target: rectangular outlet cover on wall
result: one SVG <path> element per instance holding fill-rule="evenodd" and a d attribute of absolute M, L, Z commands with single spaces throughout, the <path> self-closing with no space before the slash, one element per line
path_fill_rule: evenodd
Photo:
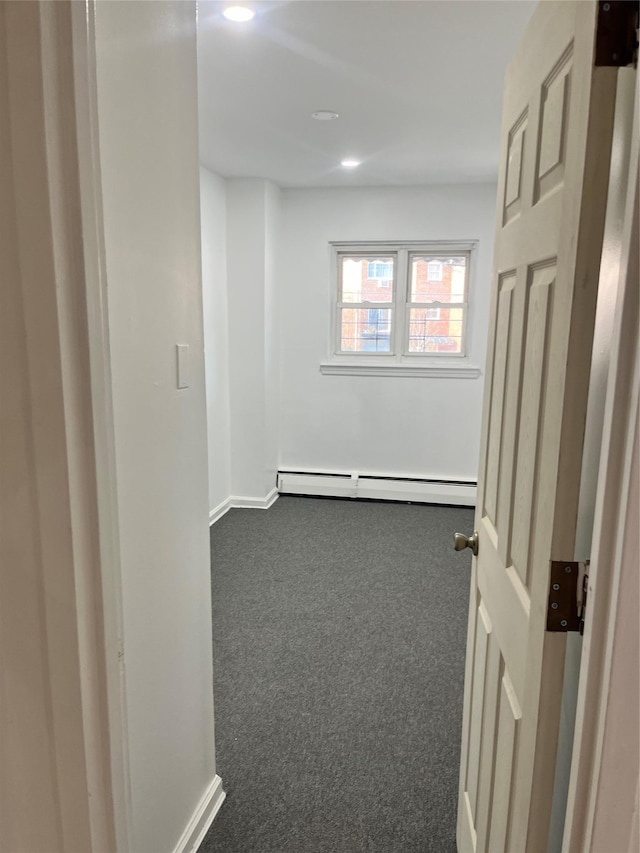
<path fill-rule="evenodd" d="M 185 389 L 189 387 L 189 356 L 188 352 L 189 348 L 187 344 L 176 344 L 177 362 L 177 385 L 178 389 Z"/>

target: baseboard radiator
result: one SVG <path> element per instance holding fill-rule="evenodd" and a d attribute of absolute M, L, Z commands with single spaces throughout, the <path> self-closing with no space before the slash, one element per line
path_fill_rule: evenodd
<path fill-rule="evenodd" d="M 280 470 L 278 474 L 278 490 L 280 494 L 352 498 L 466 506 L 474 507 L 476 499 L 476 482 L 435 479 L 398 477 L 383 475 L 336 472 L 319 472 L 295 470 Z"/>

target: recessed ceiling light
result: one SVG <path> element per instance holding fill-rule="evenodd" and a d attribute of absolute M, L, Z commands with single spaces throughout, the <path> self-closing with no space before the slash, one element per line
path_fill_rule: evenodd
<path fill-rule="evenodd" d="M 319 121 L 328 121 L 337 119 L 340 115 L 336 112 L 325 110 L 320 110 L 312 113 L 312 118 Z"/>
<path fill-rule="evenodd" d="M 353 168 L 357 167 L 361 165 L 361 161 L 354 159 L 345 159 L 341 161 L 341 165 L 346 168 Z"/>
<path fill-rule="evenodd" d="M 224 9 L 223 13 L 224 17 L 233 22 L 246 22 L 252 19 L 255 15 L 254 11 L 249 8 L 241 6 L 231 6 Z"/>

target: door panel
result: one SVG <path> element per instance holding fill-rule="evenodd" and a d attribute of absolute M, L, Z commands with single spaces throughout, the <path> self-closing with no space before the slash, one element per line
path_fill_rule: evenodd
<path fill-rule="evenodd" d="M 589 0 L 575 2 L 541 2 L 508 71 L 505 85 L 498 215 L 476 523 L 480 550 L 472 565 L 458 824 L 458 850 L 514 853 L 546 850 L 560 707 L 565 637 L 546 632 L 549 564 L 554 558 L 572 561 L 593 326 L 608 180 L 616 71 L 592 66 L 598 4 Z"/>
<path fill-rule="evenodd" d="M 564 166 L 569 109 L 573 48 L 571 43 L 547 79 L 542 86 L 541 109 L 541 118 L 539 128 L 538 163 L 536 173 L 534 200 L 535 204 L 546 196 L 564 181 Z"/>
<path fill-rule="evenodd" d="M 489 430 L 489 451 L 487 457 L 487 465 L 486 486 L 484 494 L 485 513 L 495 532 L 497 526 L 498 491 L 499 485 L 499 467 L 504 424 L 504 396 L 507 365 L 510 345 L 512 345 L 513 299 L 516 276 L 514 270 L 501 276 L 499 285 L 498 306 L 494 346 L 494 366 L 491 387 L 491 412 Z"/>
<path fill-rule="evenodd" d="M 514 493 L 511 548 L 507 559 L 515 568 L 525 588 L 529 589 L 531 566 L 531 527 L 529 520 L 533 518 L 537 500 L 537 481 L 539 438 L 542 427 L 542 408 L 543 392 L 547 379 L 549 331 L 556 268 L 555 259 L 529 269 L 527 292 L 525 347 L 522 375 L 522 388 L 515 461 L 515 481 L 517 487 Z"/>
<path fill-rule="evenodd" d="M 501 680 L 499 714 L 496 738 L 495 763 L 495 770 L 493 788 L 493 807 L 491 815 L 489 841 L 481 849 L 496 850 L 507 850 L 506 843 L 510 805 L 510 794 L 516 741 L 521 712 L 512 683 L 506 674 Z M 481 842 L 488 836 L 485 832 Z"/>

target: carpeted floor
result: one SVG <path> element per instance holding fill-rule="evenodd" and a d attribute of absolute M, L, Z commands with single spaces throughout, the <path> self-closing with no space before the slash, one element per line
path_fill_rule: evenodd
<path fill-rule="evenodd" d="M 452 532 L 473 530 L 473 512 L 468 509 L 283 497 L 269 510 L 232 510 L 211 529 L 217 767 L 228 797 L 200 849 L 202 853 L 454 853 L 459 754 L 470 557 L 452 550 Z"/>

